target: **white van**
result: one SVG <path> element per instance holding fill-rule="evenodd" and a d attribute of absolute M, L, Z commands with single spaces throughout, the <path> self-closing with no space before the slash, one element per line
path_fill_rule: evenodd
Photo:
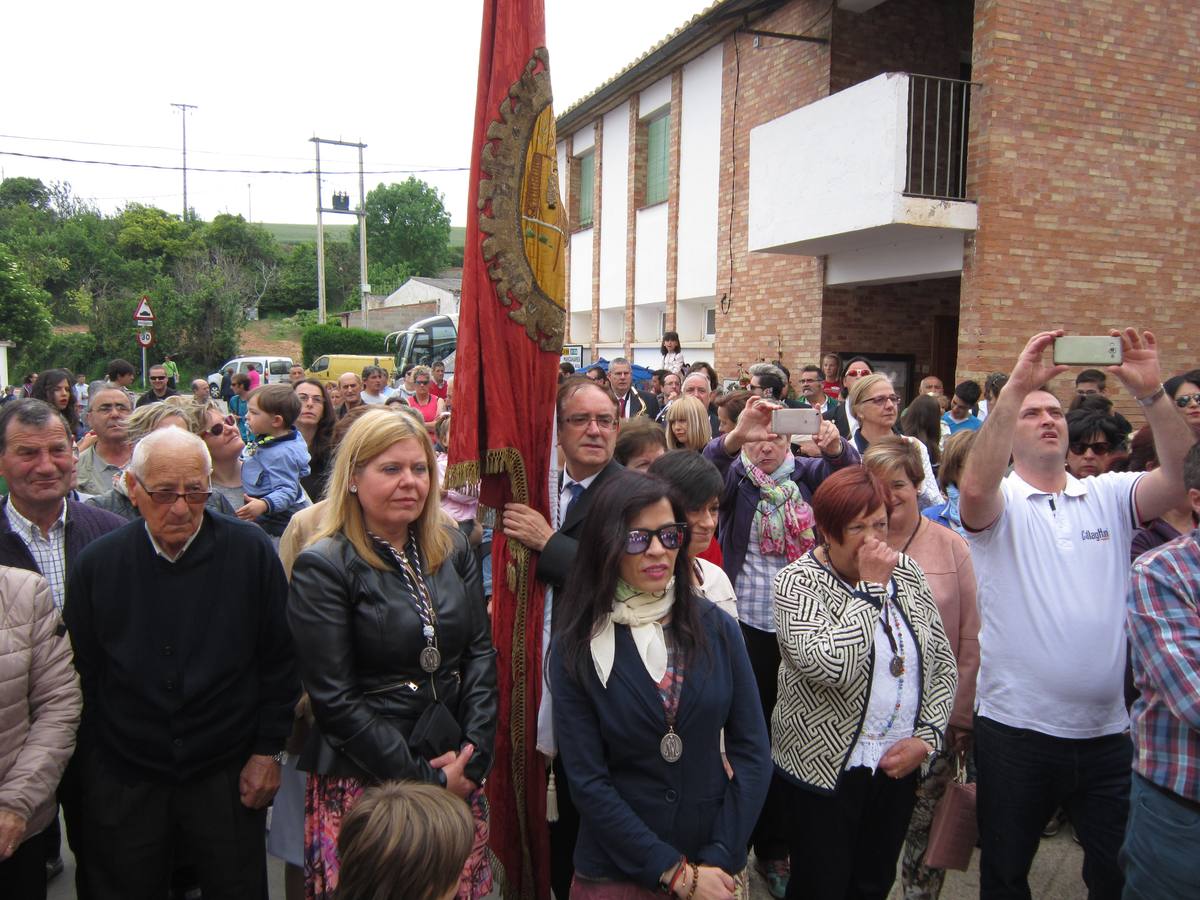
<path fill-rule="evenodd" d="M 285 383 L 289 381 L 289 371 L 293 364 L 292 359 L 287 357 L 267 356 L 245 356 L 230 360 L 216 372 L 209 375 L 207 379 L 209 383 L 211 395 L 216 398 L 220 396 L 220 388 L 223 377 L 226 373 L 230 374 L 247 373 L 250 362 L 254 364 L 264 379 L 262 383 Z"/>

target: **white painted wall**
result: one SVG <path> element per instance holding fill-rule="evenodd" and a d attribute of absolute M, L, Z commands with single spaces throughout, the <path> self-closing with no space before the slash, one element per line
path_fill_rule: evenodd
<path fill-rule="evenodd" d="M 826 264 L 826 284 L 832 286 L 844 286 L 946 277 L 962 273 L 963 266 L 964 232 L 931 228 L 927 229 L 913 229 L 913 239 L 892 242 L 860 249 L 828 254 Z"/>
<path fill-rule="evenodd" d="M 439 315 L 457 316 L 458 311 L 458 301 L 453 292 L 429 285 L 412 278 L 386 297 L 376 308 L 386 308 L 430 302 L 436 302 Z"/>
<path fill-rule="evenodd" d="M 717 45 L 684 66 L 682 79 L 679 212 L 677 234 L 678 238 L 677 295 L 680 299 L 713 296 L 716 289 L 722 73 L 722 47 Z"/>
<path fill-rule="evenodd" d="M 665 107 L 669 106 L 671 99 L 671 77 L 667 76 L 641 92 L 639 96 L 639 118 L 644 119 Z"/>
<path fill-rule="evenodd" d="M 570 261 L 569 306 L 571 312 L 591 311 L 592 301 L 593 239 L 593 229 L 589 228 L 572 234 L 570 240 Z"/>
<path fill-rule="evenodd" d="M 634 313 L 634 333 L 631 339 L 636 342 L 660 342 L 657 346 L 661 346 L 661 324 L 662 314 L 665 310 L 665 302 L 635 306 Z"/>
<path fill-rule="evenodd" d="M 667 204 L 661 203 L 636 211 L 635 284 L 635 305 L 650 303 L 665 303 L 667 282 L 666 277 L 667 245 Z"/>
<path fill-rule="evenodd" d="M 600 293 L 600 305 L 602 309 L 625 308 L 627 211 L 628 207 L 629 102 L 625 102 L 604 116 L 603 126 L 601 182 Z"/>
<path fill-rule="evenodd" d="M 574 155 L 579 156 L 594 146 L 595 131 L 594 124 L 588 124 L 573 134 L 572 149 Z"/>
<path fill-rule="evenodd" d="M 906 127 L 907 77 L 891 72 L 850 87 L 751 130 L 748 249 L 765 250 L 817 237 L 861 230 L 891 223 L 894 196 L 904 188 Z"/>
<path fill-rule="evenodd" d="M 599 342 L 623 344 L 624 338 L 624 308 L 619 309 L 602 309 L 600 313 L 599 330 Z"/>

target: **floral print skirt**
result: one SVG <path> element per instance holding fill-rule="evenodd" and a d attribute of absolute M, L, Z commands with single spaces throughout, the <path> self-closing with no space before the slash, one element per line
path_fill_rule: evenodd
<path fill-rule="evenodd" d="M 337 854 L 337 840 L 342 820 L 366 787 L 356 778 L 327 776 L 309 773 L 305 801 L 304 850 L 305 900 L 335 900 L 338 883 L 339 860 Z M 487 846 L 489 837 L 488 806 L 483 790 L 476 790 L 468 799 L 475 824 L 474 842 L 459 882 L 456 900 L 478 900 L 491 892 L 493 882 Z"/>

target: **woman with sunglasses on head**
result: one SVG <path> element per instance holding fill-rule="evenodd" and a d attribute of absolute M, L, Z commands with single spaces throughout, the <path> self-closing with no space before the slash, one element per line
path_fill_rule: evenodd
<path fill-rule="evenodd" d="M 793 877 L 786 898 L 883 900 L 888 896 L 915 802 L 918 777 L 942 747 L 957 688 L 956 662 L 923 571 L 911 558 L 887 545 L 892 499 L 885 484 L 865 466 L 835 472 L 813 494 L 813 509 L 824 543 L 784 568 L 775 581 L 775 621 L 783 660 L 779 670 L 778 702 L 773 713 L 772 756 L 783 781 L 792 816 L 788 837 Z"/>
<path fill-rule="evenodd" d="M 863 357 L 857 356 L 850 359 L 846 364 L 842 374 L 840 395 L 841 403 L 833 412 L 831 418 L 843 438 L 851 438 L 859 425 L 850 395 L 851 390 L 858 380 L 874 373 L 869 361 Z"/>
<path fill-rule="evenodd" d="M 232 413 L 225 413 L 216 401 L 211 400 L 200 409 L 201 428 L 199 435 L 207 447 L 212 461 L 211 488 L 215 495 L 222 495 L 235 510 L 245 504 L 241 476 L 241 457 L 245 444 L 238 426 L 237 417 Z"/>
<path fill-rule="evenodd" d="M 581 535 L 576 565 L 556 600 L 559 616 L 549 666 L 558 747 L 581 822 L 574 858 L 573 900 L 606 900 L 669 895 L 697 900 L 732 900 L 747 859 L 746 843 L 769 784 L 771 765 L 765 724 L 758 704 L 754 676 L 734 620 L 697 596 L 692 587 L 685 511 L 668 484 L 657 478 L 622 471 L 599 488 Z M 719 736 L 722 728 L 733 777 L 727 775 L 720 752 Z"/>
<path fill-rule="evenodd" d="M 1200 441 L 1200 369 L 1194 369 L 1169 379 L 1163 384 L 1167 393 L 1173 400 L 1180 413 L 1185 417 L 1192 429 L 1198 441 Z"/>
<path fill-rule="evenodd" d="M 853 433 L 853 443 L 860 454 L 865 452 L 873 440 L 896 434 L 896 426 L 901 398 L 896 394 L 890 380 L 884 374 L 870 374 L 857 380 L 851 390 L 851 403 L 857 411 L 859 426 Z M 944 502 L 931 465 L 929 453 L 924 444 L 915 437 L 905 436 L 917 449 L 921 457 L 924 476 L 920 489 L 920 505 L 922 509 Z"/>

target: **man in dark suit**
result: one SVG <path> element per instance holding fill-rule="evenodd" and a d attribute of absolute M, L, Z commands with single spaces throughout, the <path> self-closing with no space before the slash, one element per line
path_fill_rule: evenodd
<path fill-rule="evenodd" d="M 557 435 L 565 462 L 557 494 L 551 496 L 551 513 L 557 528 L 529 505 L 507 503 L 503 515 L 503 532 L 539 554 L 535 576 L 550 589 L 560 589 L 578 552 L 578 537 L 595 495 L 594 488 L 623 468 L 613 460 L 619 414 L 610 390 L 585 377 L 571 377 L 560 385 L 556 399 Z M 560 759 L 554 757 L 552 771 L 556 780 L 559 820 L 550 824 L 552 886 L 557 897 L 567 898 L 574 872 L 573 858 L 579 826 L 578 813 L 572 803 Z M 553 614 L 553 598 L 547 591 L 547 605 Z"/>
<path fill-rule="evenodd" d="M 610 363 L 608 371 L 609 382 L 616 399 L 620 418 L 632 418 L 639 415 L 645 415 L 653 420 L 657 417 L 660 410 L 657 398 L 651 393 L 637 390 L 633 386 L 633 376 L 630 361 L 622 357 L 617 357 Z"/>

